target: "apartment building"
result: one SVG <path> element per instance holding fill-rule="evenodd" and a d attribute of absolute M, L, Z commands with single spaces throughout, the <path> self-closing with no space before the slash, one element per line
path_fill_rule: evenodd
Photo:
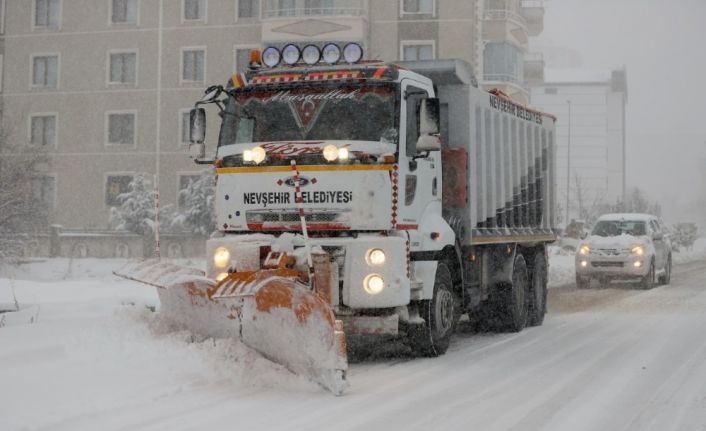
<path fill-rule="evenodd" d="M 626 185 L 625 171 L 626 155 L 626 108 L 628 97 L 627 74 L 625 69 L 612 70 L 554 69 L 548 68 L 545 72 L 546 83 L 532 87 L 532 104 L 558 116 L 556 136 L 557 152 L 556 156 L 557 170 L 557 202 L 561 205 L 560 213 L 566 214 L 567 178 L 569 179 L 569 215 L 568 220 L 579 217 L 579 207 L 585 208 L 597 202 L 612 204 L 624 197 Z"/>
<path fill-rule="evenodd" d="M 0 0 L 0 53 L 2 124 L 8 139 L 49 152 L 52 162 L 35 184 L 37 198 L 53 209 L 52 223 L 75 229 L 99 229 L 107 227 L 110 209 L 136 173 L 159 174 L 161 202 L 178 206 L 178 193 L 201 169 L 187 158 L 188 112 L 208 84 L 223 83 L 233 72 L 245 69 L 250 49 L 294 42 L 361 42 L 367 58 L 387 60 L 405 59 L 460 58 L 471 63 L 480 81 L 487 87 L 498 87 L 525 104 L 530 97 L 526 81 L 541 79 L 536 59 L 526 60 L 529 36 L 540 34 L 543 20 L 543 7 L 540 1 L 500 0 L 7 0 Z M 213 115 L 208 125 L 211 150 L 217 129 L 217 116 Z M 525 61 L 536 66 L 526 78 Z"/>

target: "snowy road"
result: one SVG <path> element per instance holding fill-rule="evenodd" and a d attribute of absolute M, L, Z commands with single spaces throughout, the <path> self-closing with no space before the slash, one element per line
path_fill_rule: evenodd
<path fill-rule="evenodd" d="M 62 282 L 24 286 L 39 292 L 45 300 L 41 321 L 32 325 L 10 326 L 0 329 L 0 430 L 184 430 L 197 429 L 294 430 L 317 429 L 353 430 L 430 429 L 533 430 L 706 430 L 706 261 L 678 266 L 671 285 L 643 291 L 623 286 L 579 291 L 571 287 L 550 290 L 550 312 L 543 326 L 514 334 L 459 333 L 446 356 L 434 359 L 368 359 L 350 366 L 351 391 L 338 399 L 232 343 L 187 342 L 188 334 L 164 333 L 151 312 L 119 304 L 126 299 L 151 303 L 152 295 L 128 282 L 110 280 L 103 296 L 95 293 L 97 281 L 64 282 L 67 291 L 88 299 L 79 304 L 61 294 Z M 124 299 L 111 303 L 116 293 Z"/>

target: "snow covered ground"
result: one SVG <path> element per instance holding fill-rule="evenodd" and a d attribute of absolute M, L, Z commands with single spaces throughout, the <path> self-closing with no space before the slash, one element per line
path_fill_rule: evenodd
<path fill-rule="evenodd" d="M 553 248 L 550 257 L 550 312 L 543 327 L 528 329 L 519 334 L 478 334 L 466 331 L 457 336 L 448 354 L 437 359 L 369 358 L 352 364 L 350 371 L 351 391 L 338 399 L 233 341 L 194 340 L 188 332 L 170 332 L 152 310 L 159 305 L 154 290 L 110 275 L 123 261 L 90 259 L 76 260 L 56 259 L 3 269 L 0 278 L 0 309 L 14 306 L 15 298 L 26 313 L 7 313 L 0 334 L 0 430 L 80 430 L 297 429 L 468 429 L 474 425 L 479 429 L 704 429 L 706 422 L 706 350 L 702 330 L 706 322 L 706 267 L 685 263 L 706 260 L 706 241 L 700 240 L 692 253 L 674 255 L 684 272 L 677 267 L 673 284 L 646 292 L 619 288 L 579 291 L 565 287 L 573 283 L 573 257 Z"/>

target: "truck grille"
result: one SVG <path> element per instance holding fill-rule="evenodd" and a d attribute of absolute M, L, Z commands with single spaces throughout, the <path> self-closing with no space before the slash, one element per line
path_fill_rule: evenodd
<path fill-rule="evenodd" d="M 257 223 L 280 222 L 288 223 L 299 222 L 300 218 L 298 212 L 266 212 L 255 211 L 246 213 L 246 219 L 247 223 Z M 338 219 L 339 213 L 326 211 L 328 212 L 314 212 L 305 214 L 305 218 L 307 222 L 315 223 L 328 222 L 333 222 Z"/>

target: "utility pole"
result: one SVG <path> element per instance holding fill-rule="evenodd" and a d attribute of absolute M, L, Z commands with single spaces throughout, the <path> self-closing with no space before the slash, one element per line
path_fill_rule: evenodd
<path fill-rule="evenodd" d="M 155 201 L 155 225 L 154 229 L 155 239 L 155 248 L 154 253 L 157 260 L 161 260 L 160 233 L 160 221 L 159 217 L 160 207 L 159 197 L 160 187 L 160 167 L 161 133 L 161 105 L 162 51 L 163 38 L 162 34 L 163 26 L 163 0 L 159 0 L 159 5 L 158 32 L 157 36 L 158 40 L 157 77 L 157 81 L 156 134 L 155 159 L 155 177 L 154 181 Z"/>
<path fill-rule="evenodd" d="M 566 191 L 566 216 L 565 225 L 568 226 L 569 222 L 569 207 L 570 183 L 571 149 L 571 100 L 567 100 L 568 110 L 568 126 L 567 149 L 567 168 Z"/>

